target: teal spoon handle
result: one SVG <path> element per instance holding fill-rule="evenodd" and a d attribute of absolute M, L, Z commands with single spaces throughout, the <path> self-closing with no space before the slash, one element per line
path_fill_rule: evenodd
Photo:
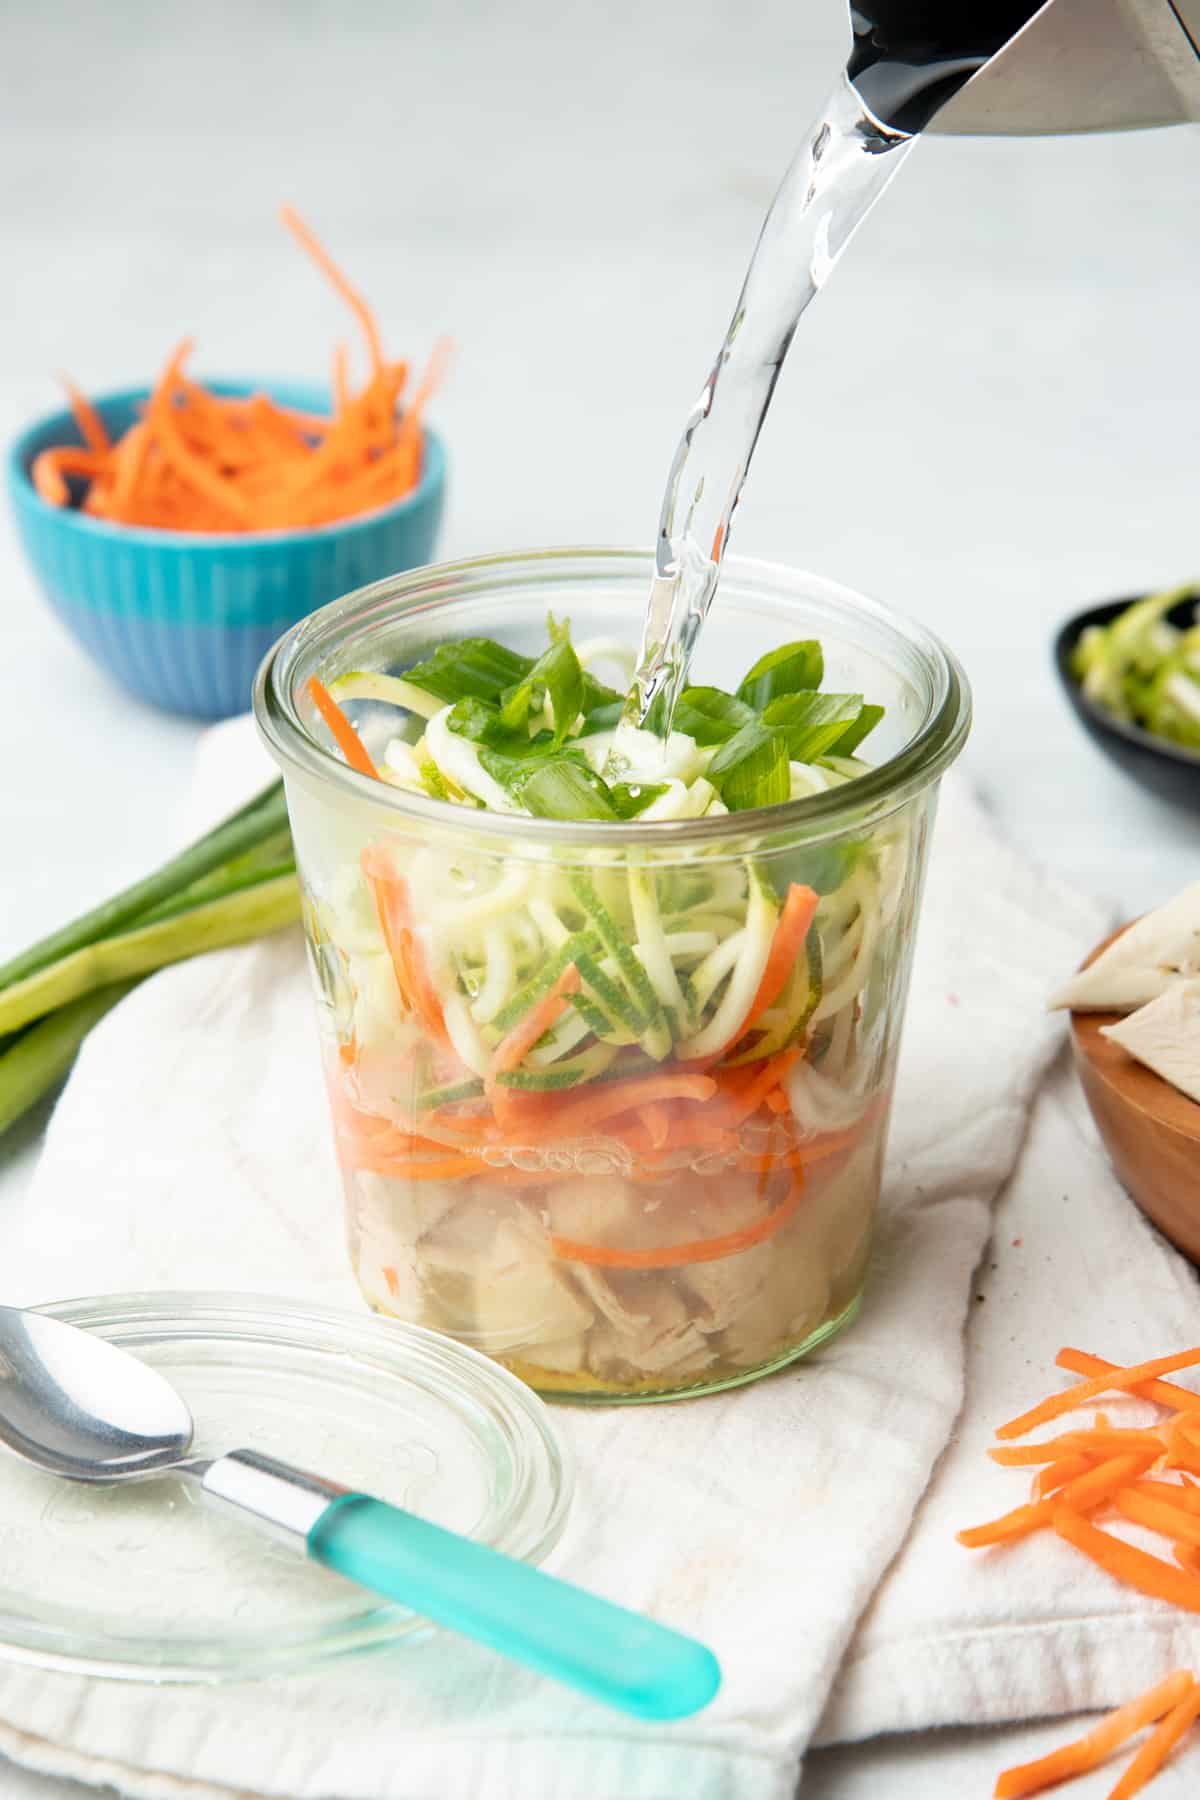
<path fill-rule="evenodd" d="M 658 1721 L 696 1713 L 712 1699 L 720 1683 L 720 1668 L 712 1652 L 699 1642 L 489 1548 L 366 1495 L 346 1494 L 332 1501 L 307 1534 L 307 1551 L 315 1561 L 415 1611 L 626 1713 Z"/>

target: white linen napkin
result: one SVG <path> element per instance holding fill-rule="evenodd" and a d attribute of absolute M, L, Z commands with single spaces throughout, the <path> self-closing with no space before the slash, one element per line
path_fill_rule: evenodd
<path fill-rule="evenodd" d="M 212 1690 L 111 1685 L 0 1663 L 0 1749 L 20 1761 L 151 1796 L 273 1795 L 295 1800 L 510 1800 L 516 1795 L 563 1800 L 788 1800 L 858 1617 L 900 1546 L 960 1407 L 968 1286 L 988 1234 L 991 1203 L 1018 1154 L 1032 1097 L 1062 1028 L 1041 1011 L 1046 988 L 1100 933 L 1096 910 L 1031 871 L 996 839 L 962 783 L 947 780 L 921 929 L 895 1114 L 885 1210 L 866 1304 L 858 1323 L 800 1368 L 728 1395 L 649 1408 L 555 1411 L 555 1424 L 576 1450 L 580 1479 L 569 1532 L 548 1566 L 711 1642 L 726 1671 L 722 1692 L 706 1713 L 672 1727 L 639 1727 L 450 1638 L 314 1675 Z M 166 971 L 139 989 L 93 1033 L 51 1124 L 45 1156 L 24 1208 L 0 1222 L 4 1298 L 22 1303 L 119 1288 L 224 1286 L 352 1302 L 300 945 L 289 935 Z M 244 721 L 208 738 L 196 823 L 220 813 L 258 780 Z M 958 1568 L 952 1543 L 938 1577 Z"/>
<path fill-rule="evenodd" d="M 954 1542 L 955 1530 L 996 1516 L 1026 1499 L 1029 1471 L 999 1468 L 985 1455 L 996 1426 L 1069 1380 L 1052 1366 L 1057 1349 L 1067 1343 L 1120 1362 L 1135 1362 L 1200 1343 L 1200 1293 L 1195 1272 L 1135 1210 L 1112 1173 L 1065 1053 L 1039 1097 L 1015 1177 L 997 1208 L 989 1253 L 971 1288 L 965 1409 L 900 1555 L 873 1599 L 839 1671 L 816 1741 L 835 1742 L 961 1722 L 995 1723 L 1119 1705 L 1179 1665 L 1200 1670 L 1200 1619 L 1122 1587 L 1048 1533 L 994 1550 L 967 1552 Z M 1147 1423 L 1162 1414 L 1134 1400 L 1106 1397 L 1102 1405 L 1115 1422 Z M 1124 1527 L 1121 1533 L 1163 1555 L 1162 1541 Z"/>

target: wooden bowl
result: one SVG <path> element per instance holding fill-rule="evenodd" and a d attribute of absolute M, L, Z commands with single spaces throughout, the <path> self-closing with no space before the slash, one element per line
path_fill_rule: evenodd
<path fill-rule="evenodd" d="M 1101 1034 L 1101 1027 L 1115 1023 L 1121 1014 L 1073 1011 L 1070 1021 L 1075 1063 L 1091 1112 L 1116 1172 L 1133 1201 L 1178 1249 L 1195 1263 L 1200 1263 L 1200 1105 L 1132 1058 L 1124 1050 Z M 1086 962 L 1090 964 L 1120 932 L 1098 945 Z"/>

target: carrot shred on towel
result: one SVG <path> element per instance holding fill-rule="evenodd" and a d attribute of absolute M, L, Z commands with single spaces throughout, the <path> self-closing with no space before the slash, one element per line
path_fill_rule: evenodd
<path fill-rule="evenodd" d="M 1162 1481 L 1143 1479 L 1133 1484 L 1131 1491 L 1149 1498 L 1173 1505 L 1192 1515 L 1200 1515 L 1200 1491 L 1184 1481 L 1177 1485 Z"/>
<path fill-rule="evenodd" d="M 1017 1800 L 1096 1768 L 1139 1731 L 1171 1713 L 1193 1690 L 1193 1678 L 1187 1670 L 1177 1670 L 1144 1694 L 1107 1715 L 1084 1736 L 1035 1761 L 1004 1770 L 999 1777 L 994 1788 L 995 1800 Z"/>
<path fill-rule="evenodd" d="M 1167 1416 L 1150 1429 L 1113 1428 L 1108 1414 L 1096 1412 L 1092 1428 L 1069 1429 L 1039 1444 L 993 1446 L 988 1454 L 1002 1466 L 1038 1466 L 1031 1500 L 991 1523 L 957 1534 L 970 1547 L 1012 1540 L 1046 1527 L 1123 1585 L 1188 1612 L 1200 1613 L 1200 1486 L 1187 1466 L 1194 1454 L 1200 1469 L 1200 1395 L 1161 1378 L 1200 1361 L 1200 1351 L 1192 1349 L 1126 1367 L 1069 1347 L 1056 1357 L 1058 1365 L 1086 1378 L 1075 1387 L 1048 1399 L 998 1429 L 999 1438 L 1015 1437 L 1108 1391 L 1128 1394 L 1166 1408 Z M 1109 1794 L 1109 1800 L 1131 1800 L 1160 1770 L 1174 1747 L 1200 1717 L 1200 1682 L 1188 1671 L 1177 1671 L 1159 1686 L 1110 1715 L 1085 1737 L 1035 1762 L 1003 1771 L 994 1789 L 998 1800 L 1014 1800 L 1093 1769 L 1135 1732 L 1158 1723 Z M 1096 1525 L 1087 1515 L 1104 1508 L 1167 1541 L 1173 1562 Z M 1093 1465 L 1076 1474 L 1082 1461 Z"/>
<path fill-rule="evenodd" d="M 958 1541 L 968 1548 L 979 1548 L 1024 1536 L 1054 1522 L 1059 1512 L 1093 1510 L 1132 1481 L 1149 1466 L 1151 1452 L 1141 1452 L 1111 1458 L 1072 1480 L 1057 1493 L 1035 1503 L 1021 1506 L 984 1525 L 957 1532 Z"/>
<path fill-rule="evenodd" d="M 1187 1350 L 1126 1368 L 1110 1365 L 1108 1370 L 1065 1391 L 1049 1396 L 1032 1409 L 996 1428 L 996 1437 L 1006 1439 L 1022 1436 L 1051 1419 L 1076 1409 L 1099 1394 L 1112 1390 L 1131 1391 L 1162 1375 L 1200 1364 L 1200 1347 Z"/>
<path fill-rule="evenodd" d="M 1094 1459 L 1083 1452 L 1073 1452 L 1040 1469 L 1033 1479 L 1032 1498 L 1036 1503 L 1062 1488 L 1079 1476 L 1088 1473 L 1094 1465 Z"/>
<path fill-rule="evenodd" d="M 1053 1438 L 1029 1445 L 1002 1445 L 989 1447 L 987 1454 L 991 1459 L 1002 1466 L 1018 1467 L 1051 1463 L 1077 1451 L 1087 1454 L 1113 1454 L 1122 1450 L 1153 1449 L 1160 1451 L 1165 1446 L 1155 1432 L 1130 1429 L 1093 1429 L 1069 1431 Z"/>
<path fill-rule="evenodd" d="M 1056 1532 L 1116 1579 L 1148 1596 L 1165 1600 L 1187 1611 L 1200 1613 L 1200 1579 L 1133 1545 L 1098 1528 L 1077 1513 L 1064 1508 L 1054 1514 L 1053 1525 Z"/>
<path fill-rule="evenodd" d="M 1130 1390 L 1138 1396 L 1175 1410 L 1191 1409 L 1200 1411 L 1200 1392 L 1155 1379 L 1142 1382 Z M 1060 1350 L 1055 1358 L 1057 1366 L 1074 1373 L 1092 1377 L 1119 1371 L 1121 1366 L 1080 1350 L 1068 1347 Z"/>
<path fill-rule="evenodd" d="M 1186 1542 L 1200 1547 L 1200 1519 L 1180 1506 L 1146 1494 L 1132 1486 L 1114 1496 L 1116 1509 L 1126 1518 L 1166 1537 L 1174 1543 Z"/>
<path fill-rule="evenodd" d="M 344 712 L 317 677 L 312 676 L 307 685 L 309 695 L 334 738 L 347 764 L 359 773 L 378 779 L 378 771 L 358 734 Z"/>
<path fill-rule="evenodd" d="M 1160 1722 L 1156 1729 L 1138 1750 L 1110 1794 L 1107 1800 L 1132 1800 L 1163 1767 L 1171 1751 L 1200 1715 L 1200 1684 L 1193 1680 L 1192 1687 Z"/>

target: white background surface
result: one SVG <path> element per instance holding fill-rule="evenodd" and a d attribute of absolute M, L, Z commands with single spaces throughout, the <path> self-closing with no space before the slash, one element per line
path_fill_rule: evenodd
<path fill-rule="evenodd" d="M 549 0 L 308 3 L 116 4 L 97 11 L 50 0 L 33 12 L 6 7 L 0 69 L 0 429 L 6 437 L 57 402 L 55 368 L 97 390 L 146 378 L 185 330 L 198 336 L 200 372 L 319 375 L 345 317 L 274 219 L 284 197 L 304 213 L 377 306 L 389 345 L 419 358 L 443 328 L 459 340 L 459 363 L 434 415 L 453 459 L 445 555 L 565 541 L 649 543 L 673 440 L 729 314 L 764 206 L 840 60 L 847 33 L 839 0 L 659 0 L 653 7 Z M 1126 783 L 1083 738 L 1055 687 L 1048 644 L 1060 617 L 1094 600 L 1188 578 L 1200 563 L 1197 493 L 1200 135 L 1193 129 L 1132 137 L 1018 141 L 929 140 L 918 148 L 799 331 L 734 533 L 737 551 L 807 565 L 914 613 L 947 637 L 967 665 L 978 709 L 968 768 L 1013 838 L 1033 857 L 1133 912 L 1200 873 L 1200 821 L 1166 809 Z M 0 955 L 137 874 L 161 852 L 198 729 L 127 700 L 87 663 L 38 599 L 5 519 L 0 529 L 4 632 L 0 684 Z M 966 1740 L 950 1733 L 936 1743 L 814 1757 L 805 1800 L 964 1793 Z M 0 1150 L 0 1207 L 29 1176 L 42 1115 Z M 67 1788 L 1 1768 L 0 1791 L 16 1800 L 53 1800 Z M 1026 1751 L 1004 1742 L 982 1767 Z"/>

